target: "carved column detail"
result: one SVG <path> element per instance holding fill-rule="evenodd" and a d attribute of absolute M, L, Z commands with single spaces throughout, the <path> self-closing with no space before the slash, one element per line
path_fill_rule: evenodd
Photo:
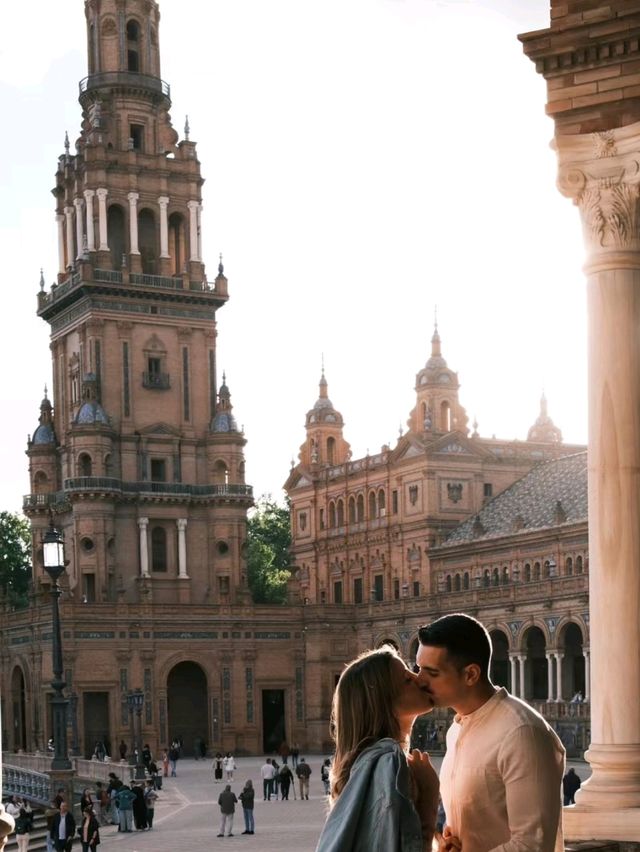
<path fill-rule="evenodd" d="M 139 518 L 138 521 L 140 541 L 140 577 L 149 577 L 149 562 L 148 551 L 147 530 L 149 522 L 149 518 Z"/>

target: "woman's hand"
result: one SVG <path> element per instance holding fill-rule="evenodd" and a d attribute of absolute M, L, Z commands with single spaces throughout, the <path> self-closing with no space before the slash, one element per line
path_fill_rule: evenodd
<path fill-rule="evenodd" d="M 408 763 L 415 784 L 416 794 L 415 806 L 421 822 L 425 850 L 430 850 L 434 834 L 439 800 L 439 782 L 437 774 L 430 760 L 429 755 L 414 748 L 408 757 Z"/>
<path fill-rule="evenodd" d="M 448 826 L 445 826 L 443 833 L 436 832 L 435 839 L 438 847 L 434 846 L 434 850 L 437 849 L 437 852 L 458 852 L 463 849 L 460 839 L 452 834 Z"/>

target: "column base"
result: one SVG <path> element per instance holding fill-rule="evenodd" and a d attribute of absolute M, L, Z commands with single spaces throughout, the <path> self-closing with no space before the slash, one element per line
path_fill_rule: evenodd
<path fill-rule="evenodd" d="M 563 823 L 565 842 L 568 849 L 574 848 L 578 850 L 588 849 L 619 850 L 629 852 L 640 849 L 640 808 L 626 809 L 612 807 L 605 810 L 586 809 L 577 804 L 563 809 Z M 600 841 L 603 845 L 574 846 L 574 841 L 596 841 Z M 606 845 L 612 841 L 619 841 L 624 844 L 619 847 Z"/>
<path fill-rule="evenodd" d="M 640 745 L 630 744 L 619 745 L 613 744 L 591 744 L 585 756 L 592 769 L 592 775 L 582 786 L 576 795 L 576 808 L 587 812 L 592 811 L 603 812 L 637 810 L 640 814 Z"/>

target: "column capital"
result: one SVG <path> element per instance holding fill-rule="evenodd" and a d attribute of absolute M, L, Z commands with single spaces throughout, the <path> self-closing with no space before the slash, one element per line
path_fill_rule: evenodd
<path fill-rule="evenodd" d="M 84 199 L 88 200 L 94 197 L 96 193 L 95 191 L 90 189 L 87 189 L 83 191 Z"/>
<path fill-rule="evenodd" d="M 193 201 L 191 201 L 187 202 L 187 208 L 191 211 L 197 211 L 200 207 L 201 206 L 200 202 L 191 200 Z"/>
<path fill-rule="evenodd" d="M 149 523 L 149 519 L 146 517 L 141 517 L 143 518 L 139 518 L 137 522 L 139 527 L 142 528 L 147 527 Z"/>
<path fill-rule="evenodd" d="M 64 215 L 69 216 L 73 215 L 74 210 L 73 206 L 68 205 L 64 207 Z"/>
<path fill-rule="evenodd" d="M 183 531 L 187 528 L 188 520 L 186 519 L 177 519 L 176 521 L 176 525 L 179 531 Z"/>
<path fill-rule="evenodd" d="M 556 659 L 561 660 L 563 659 L 565 655 L 564 652 L 558 651 L 554 651 L 552 652 Z"/>
<path fill-rule="evenodd" d="M 75 199 L 74 197 L 74 205 L 76 209 L 80 209 L 83 205 L 84 204 L 84 200 L 80 197 L 76 197 Z"/>
<path fill-rule="evenodd" d="M 108 194 L 108 189 L 104 188 L 99 188 L 96 190 L 96 194 L 99 199 L 103 201 L 107 199 L 106 198 Z"/>
<path fill-rule="evenodd" d="M 127 196 L 130 205 L 136 205 L 139 198 L 139 193 L 137 192 L 129 192 Z"/>
<path fill-rule="evenodd" d="M 167 196 L 159 196 L 157 200 L 160 207 L 167 207 L 171 199 Z"/>
<path fill-rule="evenodd" d="M 63 213 L 59 213 L 55 215 L 56 222 L 60 223 L 64 222 L 65 218 L 65 214 Z"/>

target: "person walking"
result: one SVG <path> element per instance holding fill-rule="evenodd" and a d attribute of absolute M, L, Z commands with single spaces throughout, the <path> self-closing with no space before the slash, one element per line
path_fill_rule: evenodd
<path fill-rule="evenodd" d="M 215 783 L 218 783 L 222 781 L 223 773 L 223 758 L 221 753 L 217 752 L 215 756 L 213 766 Z"/>
<path fill-rule="evenodd" d="M 261 775 L 263 782 L 263 801 L 270 801 L 273 790 L 273 780 L 275 771 L 270 759 L 266 757 L 265 762 L 261 768 Z"/>
<path fill-rule="evenodd" d="M 227 752 L 223 760 L 223 765 L 225 772 L 225 777 L 227 781 L 233 781 L 233 774 L 236 768 L 236 764 L 233 755 L 229 752 Z"/>
<path fill-rule="evenodd" d="M 171 746 L 168 753 L 168 757 L 171 771 L 171 777 L 177 777 L 176 768 L 177 762 L 179 758 L 180 754 L 178 745 L 175 741 Z"/>
<path fill-rule="evenodd" d="M 292 761 L 292 765 L 295 770 L 298 764 L 299 754 L 299 746 L 297 742 L 294 742 L 290 750 L 290 754 Z"/>
<path fill-rule="evenodd" d="M 279 794 L 279 772 L 280 766 L 276 759 L 271 759 L 271 763 L 274 769 L 273 784 L 273 791 L 276 800 L 278 800 Z"/>
<path fill-rule="evenodd" d="M 321 779 L 323 783 L 324 787 L 324 791 L 327 796 L 330 791 L 330 770 L 331 762 L 328 757 L 323 763 L 321 769 Z"/>
<path fill-rule="evenodd" d="M 19 852 L 28 852 L 30 837 L 30 833 L 33 822 L 33 811 L 25 800 L 20 809 L 19 814 L 15 820 L 15 833 Z"/>
<path fill-rule="evenodd" d="M 564 776 L 562 780 L 563 794 L 563 801 L 564 807 L 575 803 L 575 793 L 581 788 L 581 780 L 573 768 L 570 768 Z"/>
<path fill-rule="evenodd" d="M 311 768 L 306 762 L 304 758 L 301 757 L 296 769 L 296 774 L 299 780 L 300 800 L 309 800 L 309 779 L 312 772 Z"/>
<path fill-rule="evenodd" d="M 133 808 L 133 813 L 134 823 L 136 830 L 145 830 L 147 827 L 147 811 L 143 788 L 141 783 L 138 782 L 133 785 L 132 790 L 135 795 L 132 808 Z"/>
<path fill-rule="evenodd" d="M 281 795 L 281 800 L 289 800 L 289 792 L 294 779 L 292 771 L 288 764 L 284 763 L 279 772 L 279 779 Z M 294 800 L 296 797 L 295 788 L 295 784 L 293 785 Z"/>
<path fill-rule="evenodd" d="M 51 836 L 54 848 L 58 852 L 70 852 L 76 830 L 76 824 L 72 813 L 70 812 L 66 801 L 61 801 L 59 813 L 54 818 L 51 831 Z"/>
<path fill-rule="evenodd" d="M 235 806 L 238 800 L 236 796 L 231 790 L 231 786 L 227 784 L 225 788 L 221 793 L 218 800 L 221 813 L 221 821 L 220 830 L 217 837 L 225 837 L 225 828 L 227 831 L 227 836 L 233 836 L 232 828 L 235 810 Z"/>
<path fill-rule="evenodd" d="M 239 796 L 240 801 L 242 805 L 245 824 L 245 829 L 241 834 L 249 834 L 253 835 L 255 832 L 254 807 L 255 791 L 251 780 L 247 780 L 244 787 Z"/>
<path fill-rule="evenodd" d="M 100 826 L 104 826 L 108 821 L 107 813 L 109 805 L 110 799 L 109 795 L 103 785 L 102 782 L 98 781 L 95 786 L 96 787 L 94 805 L 94 813 Z"/>
<path fill-rule="evenodd" d="M 163 777 L 168 777 L 169 773 L 169 761 L 168 752 L 166 748 L 163 751 L 162 757 Z"/>
<path fill-rule="evenodd" d="M 146 788 L 144 791 L 144 798 L 146 809 L 147 826 L 150 831 L 153 827 L 153 822 L 155 810 L 155 803 L 158 798 L 155 786 L 154 781 L 150 779 L 146 783 Z"/>
<path fill-rule="evenodd" d="M 83 812 L 83 820 L 79 829 L 82 846 L 82 852 L 93 852 L 100 843 L 99 826 L 96 818 L 91 807 L 87 807 Z"/>

